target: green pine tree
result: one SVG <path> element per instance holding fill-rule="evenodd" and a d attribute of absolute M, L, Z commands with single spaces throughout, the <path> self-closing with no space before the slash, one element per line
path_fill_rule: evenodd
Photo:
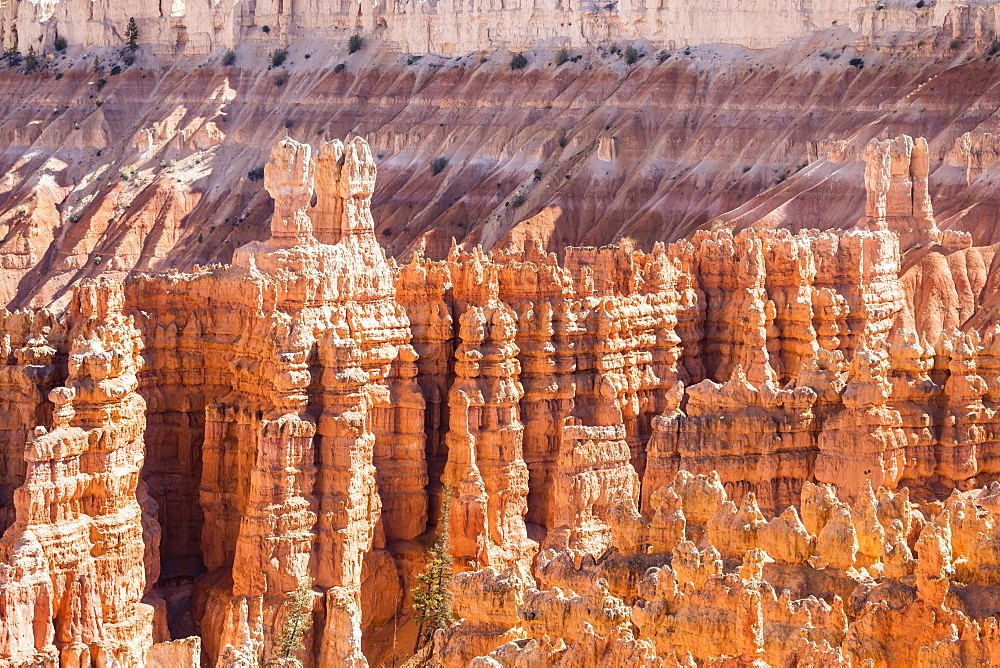
<path fill-rule="evenodd" d="M 449 534 L 450 505 L 452 490 L 449 486 L 444 486 L 441 513 L 436 532 L 436 541 L 429 550 L 429 558 L 425 571 L 417 576 L 419 586 L 413 594 L 413 606 L 418 627 L 418 649 L 432 639 L 435 630 L 447 628 L 454 622 L 450 589 L 453 573 Z"/>
<path fill-rule="evenodd" d="M 268 665 L 271 665 L 282 659 L 294 658 L 297 652 L 304 648 L 304 638 L 312 623 L 312 609 L 313 597 L 311 580 L 307 578 L 290 594 L 282 632 L 274 639 L 274 654 Z"/>
<path fill-rule="evenodd" d="M 129 19 L 125 33 L 128 47 L 133 50 L 137 48 L 138 39 L 139 33 L 136 21 L 133 17 Z"/>

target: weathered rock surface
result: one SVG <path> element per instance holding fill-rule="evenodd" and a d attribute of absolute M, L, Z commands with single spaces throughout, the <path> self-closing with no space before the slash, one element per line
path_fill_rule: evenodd
<path fill-rule="evenodd" d="M 850 506 L 837 500 L 833 486 L 804 485 L 801 509 L 827 508 L 818 521 L 813 513 L 807 530 L 794 506 L 766 521 L 751 498 L 737 513 L 715 474 L 693 477 L 682 470 L 672 483 L 654 492 L 654 498 L 669 499 L 678 522 L 672 541 L 637 544 L 623 537 L 641 535 L 654 526 L 637 513 L 633 501 L 622 501 L 616 514 L 622 518 L 612 551 L 578 566 L 578 590 L 525 590 L 520 601 L 508 601 L 506 610 L 519 618 L 507 632 L 528 636 L 500 646 L 469 664 L 481 667 L 536 665 L 756 665 L 891 666 L 992 664 L 1000 657 L 992 608 L 995 574 L 985 575 L 992 557 L 981 548 L 995 521 L 988 501 L 997 493 L 992 488 L 953 493 L 945 502 L 919 508 L 902 493 L 867 487 L 859 502 Z M 453 641 L 476 629 L 477 613 L 438 637 L 446 646 L 437 656 L 446 657 Z M 624 569 L 634 581 L 629 591 L 611 593 L 609 583 Z M 685 520 L 714 510 L 707 528 Z M 688 495 L 692 484 L 713 494 Z M 719 518 L 732 514 L 739 519 L 733 522 Z"/>
<path fill-rule="evenodd" d="M 120 49 L 125 9 L 104 2 L 85 3 L 94 30 L 120 33 L 106 49 L 71 47 L 63 57 L 50 45 L 61 11 L 79 3 L 7 2 L 0 13 L 54 10 L 35 71 L 0 60 L 0 301 L 11 309 L 67 302 L 70 284 L 82 278 L 232 263 L 234 251 L 250 241 L 268 239 L 272 203 L 261 183 L 246 176 L 265 163 L 270 147 L 287 134 L 300 141 L 357 134 L 369 140 L 384 184 L 372 198 L 378 240 L 402 262 L 423 245 L 429 258 L 444 259 L 454 235 L 468 249 L 480 242 L 486 251 L 534 238 L 559 255 L 567 245 L 601 245 L 627 237 L 649 251 L 655 241 L 679 241 L 700 227 L 834 229 L 852 226 L 865 215 L 866 194 L 860 186 L 867 143 L 903 133 L 927 138 L 928 190 L 938 206 L 937 223 L 946 243 L 901 249 L 916 284 L 907 289 L 933 336 L 992 306 L 997 284 L 988 280 L 999 229 L 991 110 L 1000 106 L 997 59 L 992 58 L 988 4 L 873 3 L 871 25 L 893 26 L 893 17 L 944 13 L 940 29 L 918 20 L 907 34 L 891 32 L 874 41 L 846 27 L 815 23 L 816 32 L 772 50 L 747 50 L 724 45 L 665 44 L 662 63 L 659 48 L 635 41 L 643 57 L 631 67 L 601 38 L 568 50 L 573 59 L 557 66 L 555 41 L 531 50 L 527 68 L 512 71 L 507 50 L 415 58 L 393 50 L 363 30 L 370 45 L 348 56 L 343 39 L 281 38 L 277 22 L 258 24 L 240 42 L 234 67 L 223 67 L 221 50 L 206 58 L 175 58 L 154 54 L 155 32 L 142 15 L 169 16 L 172 7 L 140 3 L 127 10 L 141 21 L 137 64 L 125 68 Z M 170 45 L 184 49 L 198 40 L 180 26 L 221 7 L 188 3 L 184 16 L 170 16 Z M 268 52 L 288 46 L 287 62 L 269 70 Z M 289 11 L 321 11 L 298 2 L 281 5 Z M 524 30 L 542 19 L 503 23 Z M 441 157 L 448 163 L 436 176 L 431 164 Z M 241 17 L 258 11 L 243 3 Z M 420 10 L 429 21 L 440 13 Z"/>
<path fill-rule="evenodd" d="M 142 363 L 142 338 L 131 317 L 124 314 L 124 289 L 120 282 L 87 280 L 75 287 L 69 309 L 58 316 L 44 311 L 37 313 L 30 334 L 18 328 L 29 323 L 20 313 L 3 320 L 8 378 L 18 383 L 20 396 L 31 409 L 6 414 L 9 419 L 47 417 L 27 438 L 3 443 L 8 462 L 20 457 L 24 473 L 7 514 L 12 521 L 0 539 L 0 660 L 10 665 L 143 665 L 154 638 L 154 616 L 165 614 L 161 600 L 151 590 L 159 575 L 159 527 L 155 519 L 156 507 L 139 478 L 145 454 L 146 405 L 137 391 Z M 42 372 L 37 365 L 47 362 L 52 368 Z M 43 393 L 55 377 L 55 387 Z M 19 437 L 20 430 L 4 432 Z"/>
<path fill-rule="evenodd" d="M 458 624 L 437 634 L 432 660 L 445 666 L 588 665 L 909 665 L 993 661 L 997 587 L 993 516 L 1000 507 L 999 329 L 942 327 L 929 337 L 907 289 L 899 231 L 944 246 L 927 192 L 925 143 L 906 137 L 870 143 L 864 180 L 869 212 L 851 231 L 716 229 L 644 252 L 619 246 L 565 248 L 561 259 L 537 239 L 501 250 L 453 247 L 443 260 L 416 253 L 400 266 L 378 245 L 371 207 L 377 168 L 368 143 L 358 137 L 311 146 L 287 138 L 273 148 L 263 179 L 273 203 L 269 237 L 237 248 L 231 264 L 79 283 L 65 311 L 23 309 L 0 317 L 4 419 L 0 433 L 3 537 L 0 541 L 0 659 L 8 665 L 137 665 L 192 661 L 200 651 L 210 666 L 243 666 L 274 658 L 292 592 L 305 584 L 311 593 L 313 625 L 297 658 L 305 666 L 381 664 L 406 657 L 415 636 L 408 599 L 448 490 Z M 918 639 L 905 635 L 914 619 L 924 626 Z"/>
<path fill-rule="evenodd" d="M 163 51 L 199 56 L 221 47 L 234 47 L 242 40 L 274 34 L 284 41 L 303 37 L 345 40 L 353 32 L 367 33 L 412 53 L 460 54 L 501 47 L 520 50 L 541 41 L 578 46 L 597 40 L 645 38 L 658 45 L 724 42 L 760 48 L 776 45 L 830 25 L 848 25 L 866 35 L 941 25 L 959 2 L 949 0 L 918 6 L 895 1 L 876 7 L 856 0 L 849 3 L 821 2 L 806 6 L 787 0 L 773 0 L 751 3 L 727 3 L 711 8 L 695 3 L 663 4 L 625 3 L 620 6 L 514 3 L 465 6 L 453 3 L 437 3 L 428 9 L 415 2 L 377 4 L 363 11 L 345 2 L 330 4 L 307 2 L 286 5 L 280 2 L 240 5 L 179 0 L 141 3 L 125 7 L 108 1 L 84 4 L 84 0 L 57 0 L 46 3 L 12 0 L 0 8 L 0 39 L 26 52 L 31 45 L 39 49 L 59 36 L 84 46 L 121 45 L 129 17 L 135 17 L 146 42 Z M 962 17 L 969 23 L 996 25 L 996 8 L 987 3 Z"/>

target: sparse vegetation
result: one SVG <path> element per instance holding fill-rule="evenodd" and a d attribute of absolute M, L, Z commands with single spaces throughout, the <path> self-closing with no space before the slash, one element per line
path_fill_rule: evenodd
<path fill-rule="evenodd" d="M 570 57 L 567 49 L 563 48 L 558 50 L 555 57 L 555 65 L 558 67 L 570 60 Z"/>
<path fill-rule="evenodd" d="M 236 52 L 232 49 L 228 49 L 225 53 L 222 60 L 222 65 L 227 67 L 234 66 L 236 59 Z"/>
<path fill-rule="evenodd" d="M 247 178 L 251 181 L 259 181 L 263 180 L 264 176 L 265 167 L 261 165 L 250 170 L 247 174 Z"/>
<path fill-rule="evenodd" d="M 637 62 L 643 56 L 640 52 L 631 45 L 626 47 L 624 54 L 624 59 L 626 63 L 631 66 Z"/>
<path fill-rule="evenodd" d="M 621 50 L 619 46 L 617 44 L 613 44 L 609 49 L 609 53 L 612 55 L 619 55 L 621 54 Z"/>
<path fill-rule="evenodd" d="M 119 174 L 121 178 L 125 181 L 131 180 L 134 176 L 136 172 L 136 168 L 133 166 L 126 166 L 119 169 Z"/>
<path fill-rule="evenodd" d="M 447 158 L 443 157 L 439 157 L 432 160 L 431 165 L 432 175 L 436 175 L 440 173 L 447 166 L 448 162 Z"/>
<path fill-rule="evenodd" d="M 344 63 L 339 63 L 334 69 L 334 74 L 338 74 L 345 70 L 346 68 L 346 64 Z"/>
<path fill-rule="evenodd" d="M 288 49 L 278 49 L 270 53 L 270 62 L 272 67 L 276 68 L 281 66 L 286 60 L 288 56 Z"/>
<path fill-rule="evenodd" d="M 93 264 L 98 267 L 102 262 L 102 257 L 100 256 L 95 256 L 93 260 Z"/>
<path fill-rule="evenodd" d="M 100 78 L 95 81 L 94 84 L 96 86 L 97 90 L 100 90 L 106 85 L 107 81 L 105 78 Z"/>
<path fill-rule="evenodd" d="M 102 107 L 104 102 L 103 101 L 102 99 L 99 99 L 95 100 L 95 105 L 98 107 Z"/>
<path fill-rule="evenodd" d="M 540 168 L 535 168 L 533 172 L 533 179 L 535 182 L 539 182 L 544 174 Z"/>
<path fill-rule="evenodd" d="M 293 119 L 289 117 L 285 119 L 284 124 L 285 129 L 291 129 L 294 125 L 295 123 Z"/>
<path fill-rule="evenodd" d="M 660 64 L 664 62 L 671 57 L 671 54 L 664 50 L 662 50 L 657 54 L 657 59 Z"/>
<path fill-rule="evenodd" d="M 99 56 L 95 54 L 92 64 L 92 68 L 95 73 L 102 71 L 102 68 Z"/>
<path fill-rule="evenodd" d="M 856 57 L 857 58 L 853 58 L 849 61 L 849 65 L 858 69 L 863 69 L 865 65 L 864 60 Z"/>
<path fill-rule="evenodd" d="M 57 35 L 53 42 L 53 46 L 56 51 L 61 53 L 66 51 L 68 44 L 67 40 L 63 37 Z"/>
<path fill-rule="evenodd" d="M 37 67 L 38 63 L 38 58 L 33 46 L 29 46 L 29 48 L 24 60 L 25 66 L 28 71 L 32 71 Z"/>
<path fill-rule="evenodd" d="M 4 47 L 3 58 L 8 61 L 9 66 L 17 66 L 21 61 L 21 54 L 17 49 L 15 44 L 11 44 Z"/>
<path fill-rule="evenodd" d="M 276 76 L 274 83 L 276 87 L 280 87 L 284 85 L 286 82 L 286 78 L 283 76 L 278 76 L 277 78 Z"/>
<path fill-rule="evenodd" d="M 363 39 L 360 34 L 356 33 L 349 38 L 348 45 L 348 50 L 349 54 L 353 54 L 361 49 L 363 45 Z"/>
<path fill-rule="evenodd" d="M 520 70 L 525 68 L 528 64 L 528 59 L 521 53 L 516 53 L 512 58 L 510 64 L 510 68 L 513 70 Z"/>
<path fill-rule="evenodd" d="M 139 31 L 134 17 L 130 17 L 125 30 L 125 35 L 127 46 L 130 50 L 134 50 L 137 48 L 138 44 Z"/>
<path fill-rule="evenodd" d="M 265 34 L 269 34 L 271 30 L 270 26 L 268 25 L 266 25 L 261 28 L 262 30 Z"/>
<path fill-rule="evenodd" d="M 519 192 L 515 194 L 510 203 L 512 207 L 517 208 L 523 205 L 527 200 L 526 194 Z"/>
<path fill-rule="evenodd" d="M 450 509 L 452 489 L 449 485 L 444 486 L 440 517 L 437 525 L 435 542 L 428 552 L 429 558 L 425 570 L 417 576 L 418 585 L 413 592 L 414 619 L 418 627 L 418 649 L 430 640 L 436 630 L 446 628 L 454 621 L 450 588 L 453 572 L 450 539 Z"/>
<path fill-rule="evenodd" d="M 297 653 L 304 648 L 304 638 L 312 623 L 312 609 L 313 601 L 312 584 L 310 580 L 306 579 L 289 595 L 289 599 L 286 605 L 285 619 L 280 633 L 275 637 L 274 646 L 275 650 L 274 655 L 267 665 L 281 664 L 288 665 L 287 660 L 293 659 Z"/>
<path fill-rule="evenodd" d="M 568 144 L 569 140 L 568 136 L 564 133 L 559 137 L 558 142 L 558 143 L 561 148 L 565 148 Z"/>

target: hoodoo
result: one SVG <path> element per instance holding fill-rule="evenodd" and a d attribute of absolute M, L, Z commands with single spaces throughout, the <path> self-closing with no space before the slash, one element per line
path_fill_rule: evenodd
<path fill-rule="evenodd" d="M 1000 104 L 1000 2 L 746 3 L 502 4 L 141 3 L 0 0 L 0 364 L 0 668 L 281 668 L 762 667 L 1000 666 L 1000 233 L 1000 147 L 992 114 Z"/>
<path fill-rule="evenodd" d="M 263 178 L 274 205 L 270 238 L 238 248 L 231 265 L 79 284 L 66 311 L 22 310 L 3 317 L 7 427 L 2 433 L 13 502 L 2 537 L 5 658 L 8 664 L 139 665 L 165 651 L 203 653 L 212 666 L 238 666 L 279 657 L 292 592 L 307 587 L 313 621 L 298 659 L 306 666 L 357 665 L 400 657 L 398 637 L 442 490 L 450 490 L 450 541 L 458 624 L 435 637 L 434 656 L 445 665 L 492 665 L 578 660 L 588 665 L 707 660 L 727 656 L 779 665 L 821 656 L 847 663 L 879 657 L 903 666 L 947 650 L 980 660 L 995 650 L 980 630 L 993 580 L 987 562 L 994 489 L 976 487 L 995 475 L 993 347 L 998 333 L 946 331 L 933 343 L 914 332 L 900 275 L 899 239 L 884 216 L 898 190 L 884 146 L 921 146 L 908 137 L 872 144 L 865 185 L 875 213 L 856 230 L 832 233 L 747 230 L 707 232 L 652 250 L 567 248 L 562 261 L 535 246 L 491 252 L 455 250 L 439 262 L 417 255 L 400 267 L 378 246 L 370 206 L 377 172 L 368 143 L 357 137 L 313 147 L 287 138 L 274 147 Z M 891 617 L 931 616 L 918 645 Z M 201 645 L 170 642 L 181 627 L 198 628 Z M 939 236 L 929 205 L 921 207 L 924 234 Z"/>

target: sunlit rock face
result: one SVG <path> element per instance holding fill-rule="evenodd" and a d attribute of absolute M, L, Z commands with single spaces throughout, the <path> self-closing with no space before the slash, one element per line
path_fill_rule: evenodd
<path fill-rule="evenodd" d="M 468 6 L 447 2 L 426 9 L 417 2 L 377 3 L 360 11 L 349 2 L 322 3 L 315 0 L 291 4 L 269 1 L 248 5 L 169 0 L 124 6 L 109 1 L 59 0 L 44 3 L 11 0 L 0 8 L 0 38 L 26 52 L 30 46 L 50 45 L 59 35 L 73 44 L 96 47 L 121 45 L 129 18 L 135 18 L 143 42 L 163 52 L 180 52 L 190 56 L 201 56 L 221 47 L 232 48 L 244 40 L 316 38 L 346 42 L 351 33 L 371 34 L 410 53 L 462 54 L 498 48 L 521 50 L 538 43 L 579 46 L 608 39 L 642 39 L 671 48 L 692 44 L 727 43 L 762 49 L 833 26 L 847 26 L 868 36 L 941 25 L 959 3 L 951 0 L 921 5 L 886 3 L 878 7 L 862 2 L 819 2 L 806 6 L 787 0 L 762 0 L 706 6 L 695 2 L 586 4 L 550 3 L 544 5 L 522 2 Z M 977 7 L 962 17 L 966 23 L 988 23 L 996 18 L 992 7 Z"/>
<path fill-rule="evenodd" d="M 5 530 L 0 541 L 0 593 L 3 633 L 0 637 L 0 657 L 10 665 L 142 665 L 154 638 L 154 616 L 164 614 L 163 601 L 151 590 L 159 575 L 157 508 L 139 477 L 145 455 L 146 403 L 137 391 L 143 361 L 141 336 L 132 316 L 124 314 L 124 288 L 119 282 L 86 280 L 75 286 L 68 310 L 57 316 L 47 311 L 7 314 L 3 319 L 3 343 L 7 357 L 4 378 L 13 385 L 11 406 L 5 417 L 11 427 L 44 415 L 45 421 L 24 437 L 22 428 L 4 432 L 17 440 L 4 443 L 7 483 L 18 481 L 5 515 Z"/>
<path fill-rule="evenodd" d="M 901 263 L 900 232 L 907 229 L 928 244 L 948 244 L 926 195 L 924 143 L 905 137 L 871 142 L 863 182 L 870 210 L 853 230 L 714 229 L 644 252 L 620 246 L 567 247 L 560 257 L 537 240 L 488 252 L 455 244 L 443 260 L 414 253 L 403 265 L 385 256 L 370 208 L 378 174 L 368 142 L 356 137 L 312 146 L 287 138 L 274 146 L 262 178 L 274 208 L 268 237 L 236 248 L 231 264 L 75 284 L 65 309 L 26 309 L 0 314 L 0 494 L 0 661 L 9 666 L 251 665 L 277 658 L 294 590 L 308 590 L 312 623 L 297 657 L 305 666 L 378 665 L 409 656 L 416 636 L 410 597 L 447 497 L 457 624 L 436 634 L 432 659 L 444 666 L 584 665 L 932 665 L 996 660 L 994 515 L 1000 507 L 997 415 L 1000 326 L 924 329 Z"/>

